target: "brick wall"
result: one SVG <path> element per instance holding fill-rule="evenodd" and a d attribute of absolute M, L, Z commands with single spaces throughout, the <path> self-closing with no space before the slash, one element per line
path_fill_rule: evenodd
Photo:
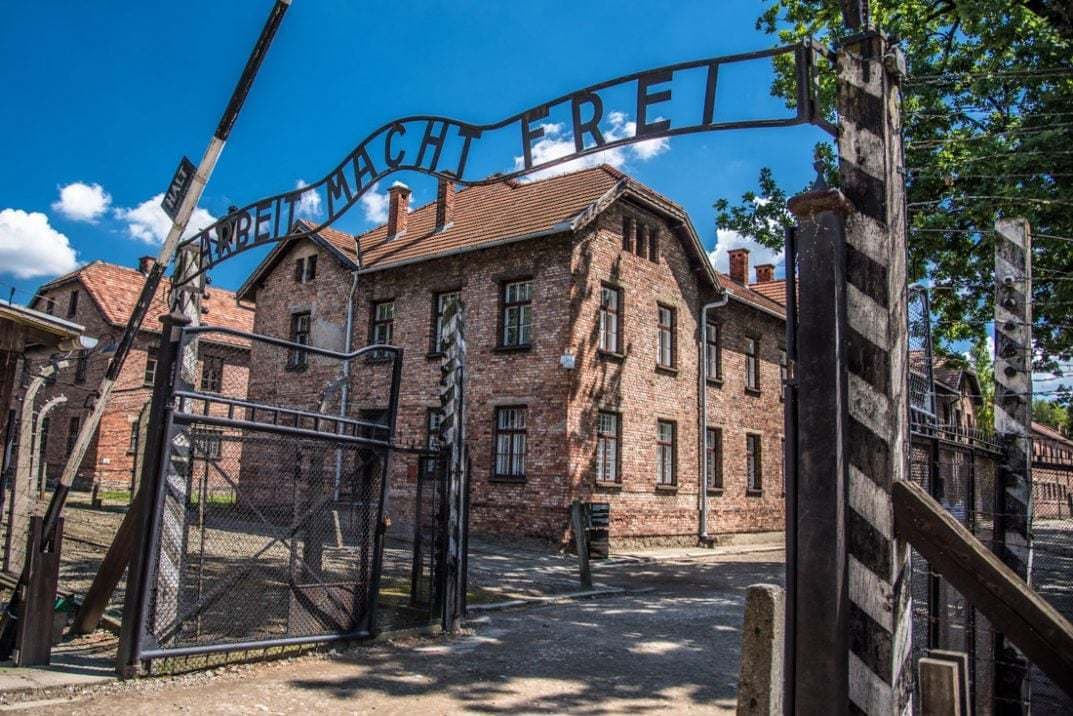
<path fill-rule="evenodd" d="M 131 437 L 141 411 L 151 400 L 152 389 L 146 382 L 148 357 L 156 352 L 160 335 L 143 331 L 137 338 L 127 358 L 97 432 L 79 471 L 75 487 L 83 489 L 97 479 L 105 490 L 128 490 L 132 489 L 135 454 L 131 449 Z M 78 354 L 70 356 L 71 365 L 60 372 L 56 383 L 41 390 L 36 404 L 41 406 L 54 396 L 64 394 L 69 401 L 51 411 L 44 461 L 49 479 L 58 479 L 67 458 L 71 419 L 76 416 L 83 422 L 91 411 L 86 401 L 98 387 L 113 353 L 94 352 L 89 355 L 84 382 L 76 381 Z M 43 298 L 55 297 L 54 315 L 66 317 L 70 293 L 77 287 L 80 294 L 75 315 L 71 320 L 85 326 L 85 335 L 95 337 L 103 346 L 120 337 L 123 329 L 108 324 L 87 292 L 76 283 L 70 283 L 42 293 Z M 248 350 L 223 347 L 212 349 L 206 345 L 202 352 L 213 352 L 225 358 L 222 393 L 244 398 L 248 372 Z M 199 361 L 195 380 L 199 382 L 204 361 Z M 205 324 L 211 324 L 211 316 L 205 316 Z M 38 358 L 35 364 L 40 365 L 44 359 Z"/>
<path fill-rule="evenodd" d="M 652 213 L 615 205 L 578 236 L 562 234 L 361 274 L 354 307 L 354 347 L 369 343 L 375 302 L 394 301 L 393 343 L 403 349 L 402 385 L 397 423 L 397 441 L 417 447 L 426 445 L 428 411 L 439 407 L 440 357 L 433 352 L 435 297 L 442 292 L 459 291 L 466 306 L 467 373 L 467 442 L 472 463 L 471 528 L 476 533 L 510 534 L 559 541 L 568 537 L 568 508 L 573 498 L 611 503 L 613 540 L 696 541 L 699 524 L 700 453 L 698 375 L 700 350 L 699 309 L 716 294 L 698 282 L 697 270 L 672 228 Z M 724 428 L 723 490 L 712 494 L 709 530 L 714 534 L 782 529 L 782 411 L 779 363 L 784 331 L 782 320 L 733 302 L 712 315 L 723 327 L 723 382 L 707 386 L 710 424 Z M 314 344 L 340 349 L 351 277 L 344 267 L 309 241 L 287 254 L 258 290 L 255 332 L 289 338 L 291 315 L 302 310 L 311 312 Z M 303 371 L 288 371 L 280 354 L 254 347 L 251 356 L 250 399 L 305 405 L 339 372 L 337 361 L 312 362 Z M 493 473 L 494 422 L 497 407 L 526 406 L 527 444 L 524 480 L 502 480 Z M 499 347 L 502 284 L 522 277 L 532 281 L 533 341 L 527 350 L 504 350 Z M 596 417 L 602 408 L 622 416 L 622 480 L 620 485 L 596 485 Z M 359 359 L 351 367 L 349 416 L 387 406 L 388 369 L 384 363 Z M 606 356 L 597 351 L 600 289 L 605 281 L 623 290 L 622 355 Z M 417 459 L 401 453 L 394 455 L 388 512 L 396 522 L 411 518 Z M 656 486 L 656 420 L 675 422 L 676 487 Z M 659 260 L 623 250 L 622 211 L 659 234 Z M 675 309 L 675 369 L 657 369 L 657 308 L 660 304 Z M 745 490 L 745 435 L 749 430 L 761 434 L 763 489 L 752 495 Z M 759 393 L 744 390 L 744 337 L 759 339 L 761 366 Z M 292 263 L 300 256 L 319 251 L 318 276 L 310 285 L 295 283 Z M 268 476 L 268 466 L 248 461 L 250 470 Z M 560 365 L 565 352 L 575 357 L 573 370 Z"/>

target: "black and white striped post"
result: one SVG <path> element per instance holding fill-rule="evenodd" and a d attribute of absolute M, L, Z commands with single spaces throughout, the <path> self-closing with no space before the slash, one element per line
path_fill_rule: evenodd
<path fill-rule="evenodd" d="M 466 482 L 468 478 L 465 445 L 465 402 L 464 397 L 466 346 L 464 328 L 465 307 L 460 299 L 448 305 L 445 311 L 443 335 L 444 353 L 441 369 L 441 445 L 448 463 L 446 474 L 447 508 L 447 538 L 444 583 L 446 588 L 443 603 L 443 630 L 450 632 L 458 628 L 465 609 L 465 547 L 466 543 L 464 517 L 467 513 L 464 503 L 468 496 Z"/>
<path fill-rule="evenodd" d="M 828 190 L 821 184 L 793 200 L 791 207 L 800 222 L 798 245 L 800 299 L 798 362 L 795 371 L 799 402 L 797 426 L 799 450 L 796 493 L 796 604 L 786 607 L 794 610 L 794 689 L 788 695 L 788 709 L 802 713 L 906 714 L 911 708 L 912 679 L 908 545 L 894 537 L 892 485 L 908 476 L 908 349 L 905 204 L 903 187 L 899 81 L 904 74 L 904 57 L 886 36 L 869 30 L 846 39 L 838 49 L 839 170 L 841 191 Z"/>
<path fill-rule="evenodd" d="M 850 711 L 872 714 L 902 714 L 910 710 L 912 687 L 909 546 L 893 534 L 892 483 L 908 478 L 908 416 L 907 243 L 900 112 L 900 82 L 905 73 L 905 57 L 889 38 L 873 30 L 845 39 L 838 50 L 839 170 L 841 189 L 856 209 L 846 219 L 846 282 L 847 328 L 845 337 L 847 369 L 848 419 L 843 432 L 848 475 L 847 486 L 848 662 Z"/>
<path fill-rule="evenodd" d="M 1032 325 L 1031 234 L 1028 222 L 1023 219 L 1002 219 L 995 223 L 995 296 L 994 304 L 995 348 L 994 371 L 995 378 L 994 415 L 996 436 L 1001 449 L 1001 456 L 997 466 L 994 518 L 994 549 L 1003 562 L 1029 583 L 1031 578 L 1031 475 Z M 996 712 L 1021 712 L 1021 705 L 1028 702 L 1027 663 L 1000 633 L 995 635 L 995 692 Z"/>

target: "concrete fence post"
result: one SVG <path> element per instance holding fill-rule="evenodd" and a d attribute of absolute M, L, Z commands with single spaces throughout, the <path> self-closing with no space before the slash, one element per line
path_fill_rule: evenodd
<path fill-rule="evenodd" d="M 994 409 L 995 431 L 1002 454 L 997 465 L 994 516 L 994 549 L 997 555 L 1026 582 L 1031 583 L 1031 501 L 1032 341 L 1032 289 L 1031 234 L 1028 222 L 1023 219 L 1003 219 L 995 223 L 995 282 L 994 319 L 995 341 L 994 374 L 995 378 Z M 1027 665 L 1023 657 L 1000 633 L 995 636 L 995 703 L 1007 710 L 1018 710 L 1020 702 L 1028 702 Z"/>
<path fill-rule="evenodd" d="M 755 584 L 748 588 L 742 632 L 741 660 L 739 680 L 737 712 L 738 716 L 783 716 L 783 655 L 785 606 L 783 588 L 768 584 Z"/>

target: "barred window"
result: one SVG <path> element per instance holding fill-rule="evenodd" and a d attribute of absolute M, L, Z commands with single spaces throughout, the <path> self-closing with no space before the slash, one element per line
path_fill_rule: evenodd
<path fill-rule="evenodd" d="M 723 464 L 722 428 L 706 428 L 706 443 L 705 447 L 707 456 L 706 485 L 709 490 L 723 489 Z"/>
<path fill-rule="evenodd" d="M 658 305 L 658 333 L 659 337 L 657 362 L 660 367 L 672 369 L 675 365 L 675 330 L 676 322 L 675 309 L 670 307 Z"/>
<path fill-rule="evenodd" d="M 622 317 L 622 290 L 615 287 L 604 285 L 601 290 L 601 301 L 599 317 L 599 346 L 601 350 L 614 353 L 622 353 L 621 337 Z"/>
<path fill-rule="evenodd" d="M 208 392 L 217 393 L 221 392 L 224 367 L 224 359 L 220 356 L 205 356 L 203 363 L 200 385 L 200 390 Z"/>
<path fill-rule="evenodd" d="M 602 482 L 621 482 L 621 477 L 620 463 L 621 459 L 621 420 L 619 414 L 613 412 L 601 411 L 598 415 L 597 436 L 598 440 L 597 449 L 597 479 Z"/>
<path fill-rule="evenodd" d="M 526 426 L 527 410 L 525 406 L 498 407 L 495 412 L 495 476 L 502 478 L 525 478 Z"/>
<path fill-rule="evenodd" d="M 505 283 L 502 290 L 502 324 L 501 347 L 524 347 L 530 345 L 532 330 L 532 313 L 531 309 L 532 291 L 532 285 L 529 280 Z"/>
<path fill-rule="evenodd" d="M 657 424 L 657 485 L 672 486 L 676 484 L 676 424 L 671 421 L 659 420 Z"/>
<path fill-rule="evenodd" d="M 762 486 L 761 436 L 753 434 L 746 434 L 746 459 L 747 481 L 747 490 L 751 492 L 761 492 Z"/>

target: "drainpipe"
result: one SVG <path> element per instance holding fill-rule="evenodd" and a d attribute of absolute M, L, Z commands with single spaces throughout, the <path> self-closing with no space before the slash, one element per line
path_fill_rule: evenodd
<path fill-rule="evenodd" d="M 726 306 L 729 300 L 729 294 L 725 289 L 721 298 L 702 306 L 701 311 L 701 331 L 700 368 L 698 372 L 700 379 L 699 393 L 700 397 L 700 414 L 698 422 L 700 428 L 701 468 L 699 479 L 700 510 L 699 537 L 700 541 L 707 541 L 709 537 L 707 528 L 709 507 L 706 479 L 708 470 L 707 431 L 708 426 L 707 413 L 707 392 L 708 372 L 707 355 L 708 323 L 707 318 L 709 310 Z"/>
<path fill-rule="evenodd" d="M 354 301 L 358 283 L 359 272 L 356 270 L 351 273 L 352 277 L 352 283 L 348 295 L 346 316 L 344 333 L 345 337 L 344 353 L 348 353 L 352 350 L 353 340 L 353 321 Z M 350 364 L 350 360 L 345 360 L 342 365 L 342 383 L 340 391 L 340 403 L 339 416 L 345 418 L 348 407 Z M 341 482 L 342 456 L 341 450 L 337 450 L 336 459 L 334 494 L 334 499 L 338 502 Z"/>

